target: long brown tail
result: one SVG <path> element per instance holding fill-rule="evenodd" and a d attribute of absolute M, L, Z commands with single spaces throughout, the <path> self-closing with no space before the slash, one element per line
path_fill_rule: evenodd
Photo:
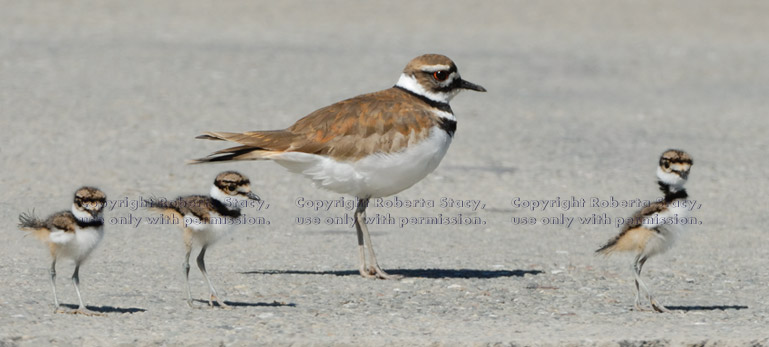
<path fill-rule="evenodd" d="M 47 240 L 50 233 L 45 221 L 36 217 L 33 210 L 32 212 L 27 212 L 19 214 L 19 223 L 18 227 L 22 230 L 27 232 L 34 237 L 40 240 Z"/>
<path fill-rule="evenodd" d="M 196 139 L 200 139 L 226 141 L 236 142 L 242 144 L 241 146 L 231 147 L 214 152 L 206 157 L 190 160 L 187 164 L 195 164 L 217 162 L 245 160 L 258 160 L 269 159 L 265 156 L 275 152 L 258 145 L 254 140 L 258 140 L 258 136 L 254 138 L 256 133 L 242 133 L 214 132 L 207 132 L 204 134 L 196 137 Z"/>

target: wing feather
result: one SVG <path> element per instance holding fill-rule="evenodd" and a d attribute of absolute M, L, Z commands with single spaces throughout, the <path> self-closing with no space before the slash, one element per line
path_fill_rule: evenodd
<path fill-rule="evenodd" d="M 437 117 L 429 109 L 424 107 L 424 101 L 398 89 L 392 88 L 386 90 L 349 99 L 320 109 L 299 120 L 292 126 L 284 130 L 262 131 L 253 131 L 241 133 L 219 132 L 208 132 L 198 138 L 230 141 L 242 145 L 216 151 L 208 157 L 195 160 L 196 163 L 218 161 L 267 159 L 281 152 L 298 152 L 330 156 L 340 160 L 355 160 L 379 152 L 396 152 L 427 137 L 431 128 L 437 125 Z"/>
<path fill-rule="evenodd" d="M 652 228 L 654 227 L 644 223 L 644 219 L 664 211 L 667 209 L 665 203 L 661 202 L 656 202 L 634 213 L 632 217 L 626 221 L 622 228 L 620 233 L 595 252 L 608 255 L 616 251 L 639 251 L 643 249 L 650 238 L 656 231 Z"/>

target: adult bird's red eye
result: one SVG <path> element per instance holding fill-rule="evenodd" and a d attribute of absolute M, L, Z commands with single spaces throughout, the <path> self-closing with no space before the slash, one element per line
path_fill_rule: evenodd
<path fill-rule="evenodd" d="M 433 73 L 433 77 L 438 81 L 444 81 L 448 78 L 449 74 L 448 72 L 444 70 L 440 70 Z"/>

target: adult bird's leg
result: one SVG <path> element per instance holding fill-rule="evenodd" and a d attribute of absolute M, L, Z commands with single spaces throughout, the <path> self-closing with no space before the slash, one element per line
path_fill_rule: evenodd
<path fill-rule="evenodd" d="M 358 205 L 354 214 L 355 218 L 355 225 L 356 229 L 359 248 L 359 272 L 361 276 L 368 278 L 374 277 L 374 274 L 370 273 L 366 263 L 366 255 L 365 251 L 363 231 L 361 225 L 361 219 L 360 215 L 363 215 L 362 219 L 365 219 L 365 208 L 368 203 L 369 199 L 358 199 Z"/>
<path fill-rule="evenodd" d="M 215 288 L 211 282 L 208 276 L 205 268 L 204 257 L 206 251 L 207 245 L 203 245 L 199 254 L 197 258 L 197 264 L 201 272 L 208 283 L 210 291 L 209 305 L 213 307 L 214 306 L 213 302 L 216 301 L 220 306 L 225 308 L 230 307 L 223 302 L 219 300 L 217 293 Z"/>
<path fill-rule="evenodd" d="M 370 268 L 367 270 L 373 270 L 373 272 L 378 278 L 385 279 L 398 279 L 403 277 L 401 276 L 388 274 L 379 267 L 365 220 L 365 210 L 368 204 L 369 198 L 359 199 L 359 205 L 356 211 L 356 221 L 358 228 L 358 233 L 363 235 L 364 241 L 367 246 L 371 262 Z"/>

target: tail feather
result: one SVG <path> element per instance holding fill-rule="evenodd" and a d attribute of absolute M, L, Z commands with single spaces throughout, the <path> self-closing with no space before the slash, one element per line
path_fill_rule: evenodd
<path fill-rule="evenodd" d="M 197 137 L 196 139 L 225 141 L 229 141 L 241 144 L 241 146 L 232 147 L 219 150 L 205 157 L 196 159 L 189 160 L 187 164 L 195 164 L 210 163 L 241 160 L 255 160 L 268 159 L 270 155 L 278 152 L 270 146 L 286 147 L 290 141 L 288 141 L 292 135 L 285 131 L 278 130 L 276 131 L 258 131 L 242 133 L 216 132 L 207 132 Z M 272 138 L 266 135 L 276 135 L 283 140 L 278 143 Z"/>
<path fill-rule="evenodd" d="M 179 210 L 175 204 L 167 200 L 163 199 L 159 199 L 153 196 L 149 200 L 145 200 L 145 207 L 152 211 L 158 212 L 162 218 L 167 220 L 174 221 L 173 224 L 180 223 L 184 220 L 184 215 Z M 150 224 L 155 224 L 155 222 L 151 222 Z M 161 223 L 166 225 L 166 222 Z"/>
<path fill-rule="evenodd" d="M 268 159 L 270 155 L 280 151 L 280 148 L 287 148 L 293 135 L 284 131 L 264 131 L 260 132 L 235 133 L 229 132 L 207 132 L 195 138 L 199 139 L 214 140 L 235 142 L 242 145 L 238 146 L 219 150 L 203 158 L 194 159 L 187 162 L 189 164 L 195 164 L 217 162 L 245 160 L 255 160 Z"/>
<path fill-rule="evenodd" d="M 184 217 L 182 213 L 173 208 L 168 206 L 164 207 L 157 206 L 159 207 L 149 207 L 149 209 L 156 211 L 163 217 L 171 220 L 175 220 L 179 221 L 184 220 Z"/>
<path fill-rule="evenodd" d="M 604 255 L 608 255 L 612 253 L 613 252 L 618 240 L 619 240 L 619 236 L 617 236 L 610 240 L 604 245 L 595 251 L 595 253 Z"/>
<path fill-rule="evenodd" d="M 264 154 L 273 152 L 267 151 L 261 148 L 257 148 L 246 146 L 238 146 L 217 151 L 206 157 L 190 160 L 187 164 L 194 164 L 229 161 L 248 160 L 253 160 L 268 159 Z"/>
<path fill-rule="evenodd" d="M 274 130 L 270 131 L 253 131 L 241 133 L 227 132 L 207 132 L 195 138 L 199 139 L 229 141 L 253 147 L 266 148 L 277 150 L 285 149 L 290 146 L 293 141 L 297 138 L 297 135 L 291 132 L 283 130 Z"/>
<path fill-rule="evenodd" d="M 196 137 L 194 138 L 198 139 L 215 140 L 224 140 L 222 138 L 207 134 L 203 134 Z"/>
<path fill-rule="evenodd" d="M 163 216 L 171 219 L 182 220 L 184 216 L 182 214 L 179 210 L 177 205 L 172 202 L 165 199 L 160 199 L 153 196 L 149 200 L 145 200 L 145 207 L 149 210 L 159 212 Z"/>
<path fill-rule="evenodd" d="M 166 199 L 162 199 L 158 198 L 153 195 L 149 199 L 145 199 L 143 204 L 147 209 L 159 211 L 163 211 L 174 208 L 173 204 L 172 204 Z"/>
<path fill-rule="evenodd" d="M 19 223 L 18 227 L 22 230 L 28 232 L 28 234 L 40 240 L 47 240 L 49 236 L 50 231 L 45 221 L 36 217 L 33 210 L 32 212 L 24 212 L 19 215 Z"/>

